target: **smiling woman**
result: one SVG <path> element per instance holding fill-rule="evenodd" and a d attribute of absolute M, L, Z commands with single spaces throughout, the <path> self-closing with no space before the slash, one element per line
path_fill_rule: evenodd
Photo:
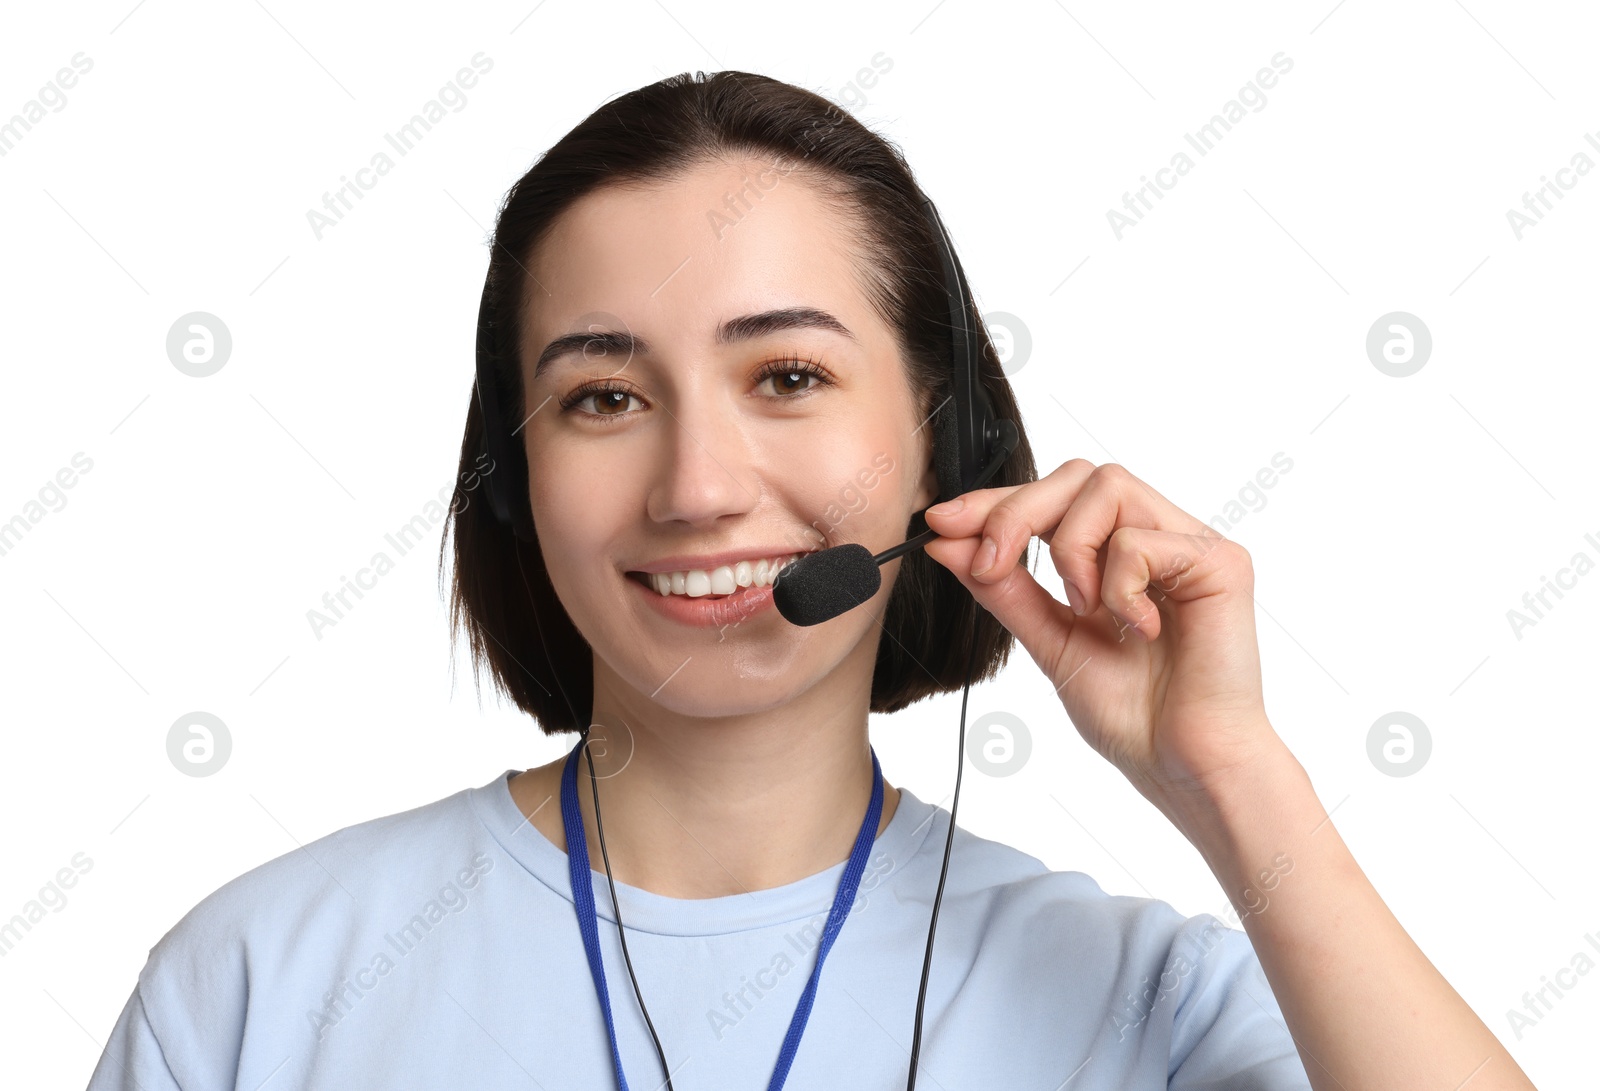
<path fill-rule="evenodd" d="M 601 109 L 550 150 L 508 194 L 496 228 L 488 279 L 504 428 L 524 449 L 502 470 L 509 493 L 529 495 L 527 538 L 508 535 L 485 505 L 455 519 L 454 617 L 498 687 L 553 735 L 574 730 L 562 692 L 591 722 L 601 720 L 594 679 L 616 671 L 656 704 L 711 716 L 705 696 L 718 695 L 727 709 L 795 694 L 838 719 L 839 700 L 819 678 L 871 685 L 871 711 L 890 712 L 962 684 L 969 647 L 947 634 L 975 631 L 979 679 L 1005 664 L 1012 638 L 943 567 L 919 552 L 885 566 L 881 600 L 831 628 L 836 639 L 820 641 L 768 616 L 746 619 L 738 646 L 694 651 L 649 600 L 629 573 L 706 570 L 792 555 L 846 540 L 892 544 L 921 528 L 919 513 L 938 492 L 929 420 L 952 399 L 948 317 L 935 237 L 923 220 L 912 175 L 890 146 L 822 98 L 758 76 L 724 72 L 700 81 L 664 81 Z M 787 165 L 733 231 L 714 231 L 710 214 L 777 161 Z M 981 378 L 998 414 L 1016 419 L 1015 401 L 974 309 L 986 369 Z M 854 481 L 884 465 L 871 504 L 840 529 L 834 499 Z M 1026 438 L 994 483 L 1013 486 L 1037 476 Z M 462 458 L 483 450 L 483 423 L 477 398 L 470 401 Z M 694 614 L 708 627 L 747 616 L 726 607 Z M 848 653 L 850 671 L 832 673 Z"/>
<path fill-rule="evenodd" d="M 564 758 L 331 834 L 235 879 L 202 901 L 153 949 L 90 1088 L 503 1086 L 856 1088 L 909 1087 L 1356 1089 L 1439 1085 L 1470 1055 L 1481 1087 L 1521 1086 L 1520 1074 L 1376 899 L 1263 710 L 1248 556 L 1121 468 L 1072 460 L 1039 478 L 1012 390 L 910 170 L 894 146 L 815 94 L 759 75 L 678 75 L 609 101 L 551 147 L 508 192 L 496 224 L 479 325 L 479 383 L 468 402 L 459 481 L 484 475 L 490 502 L 453 504 L 452 623 L 466 632 L 474 664 L 549 736 L 579 736 Z M 1093 880 L 958 828 L 949 812 L 887 782 L 868 737 L 870 713 L 891 713 L 1000 670 L 1016 640 L 1046 675 L 1074 728 L 1197 846 L 1240 908 L 1244 932 L 1152 899 L 1107 895 Z M 816 624 L 792 624 L 773 607 L 773 582 L 831 547 L 891 556 L 870 599 Z M 973 433 L 948 426 L 969 373 L 998 420 L 1017 423 L 1016 445 L 989 488 L 968 474 Z M 418 936 L 443 919 L 431 895 L 482 853 L 482 878 L 449 927 L 411 947 L 370 994 L 349 983 L 399 929 Z M 708 230 L 711 213 L 774 161 L 791 165 L 727 231 Z M 1070 611 L 1018 563 L 1033 536 L 1047 541 Z M 832 517 L 843 495 L 864 496 L 845 519 Z M 894 549 L 932 527 L 925 549 Z"/>

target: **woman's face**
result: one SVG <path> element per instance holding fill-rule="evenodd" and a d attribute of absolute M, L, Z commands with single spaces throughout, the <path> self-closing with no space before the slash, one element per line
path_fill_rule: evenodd
<path fill-rule="evenodd" d="M 716 568 L 727 563 L 736 579 L 759 574 L 758 562 L 852 541 L 878 552 L 903 540 L 910 515 L 934 500 L 938 484 L 930 459 L 932 426 L 924 428 L 892 332 L 871 309 L 855 278 L 852 232 L 796 172 L 785 175 L 758 162 L 705 164 L 666 183 L 591 193 L 562 215 L 531 261 L 521 359 L 530 417 L 522 432 L 530 467 L 530 500 L 549 577 L 570 617 L 595 652 L 596 705 L 651 703 L 689 716 L 734 716 L 780 705 L 821 681 L 864 697 L 898 560 L 883 566 L 881 591 L 869 602 L 817 627 L 795 627 L 770 605 L 750 613 L 746 591 L 715 608 Z M 649 579 L 665 570 L 704 570 L 713 579 L 711 595 L 663 595 Z M 581 334 L 564 354 L 548 356 L 552 341 Z"/>

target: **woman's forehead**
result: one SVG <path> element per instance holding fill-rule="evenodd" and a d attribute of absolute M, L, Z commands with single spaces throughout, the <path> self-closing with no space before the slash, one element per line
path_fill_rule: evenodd
<path fill-rule="evenodd" d="M 837 208 L 796 175 L 772 179 L 770 189 L 758 189 L 748 167 L 735 164 L 709 164 L 649 187 L 609 185 L 582 197 L 557 218 L 534 255 L 530 270 L 548 294 L 590 288 L 596 280 L 644 300 L 665 297 L 681 301 L 732 285 L 767 284 L 804 289 L 812 283 L 844 283 L 839 276 L 855 257 L 855 230 Z"/>
<path fill-rule="evenodd" d="M 539 352 L 551 338 L 577 331 L 566 327 L 592 315 L 609 315 L 641 337 L 693 337 L 696 341 L 727 343 L 726 329 L 739 320 L 786 310 L 807 310 L 830 316 L 861 344 L 884 335 L 857 278 L 855 230 L 840 217 L 835 207 L 794 176 L 775 181 L 761 196 L 740 195 L 739 182 L 753 177 L 747 165 L 713 164 L 649 188 L 610 186 L 585 196 L 560 216 L 543 240 L 529 268 L 527 338 Z"/>

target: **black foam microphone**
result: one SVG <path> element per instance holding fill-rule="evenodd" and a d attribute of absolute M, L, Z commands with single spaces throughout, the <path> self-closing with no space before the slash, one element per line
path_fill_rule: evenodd
<path fill-rule="evenodd" d="M 825 622 L 871 599 L 881 587 L 880 565 L 923 546 L 939 536 L 931 528 L 876 555 L 860 543 L 848 543 L 804 555 L 781 571 L 773 585 L 774 602 L 781 616 L 796 626 L 810 626 Z M 991 457 L 974 482 L 970 489 L 982 487 L 1001 467 L 1019 442 L 1015 423 L 1004 419 L 992 422 L 985 436 Z"/>

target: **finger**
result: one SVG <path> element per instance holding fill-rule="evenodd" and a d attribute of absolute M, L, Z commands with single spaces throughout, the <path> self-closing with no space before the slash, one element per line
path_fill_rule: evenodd
<path fill-rule="evenodd" d="M 1067 637 L 1077 620 L 1069 608 L 1038 583 L 1025 566 L 1016 566 L 1005 579 L 993 583 L 981 582 L 968 573 L 979 544 L 977 537 L 935 539 L 924 547 L 927 554 L 950 570 L 983 608 L 995 616 L 1017 639 L 1047 676 L 1053 676 Z"/>
<path fill-rule="evenodd" d="M 1085 478 L 1073 501 L 1047 539 L 1051 558 L 1061 576 L 1081 597 L 1084 615 L 1094 612 L 1101 602 L 1102 574 L 1099 556 L 1114 533 L 1123 528 L 1139 528 L 1180 535 L 1192 542 L 1188 547 L 1191 556 L 1203 554 L 1225 539 L 1214 530 L 1176 506 L 1117 463 L 1099 465 Z"/>
<path fill-rule="evenodd" d="M 994 582 L 1006 577 L 1033 536 L 1047 537 L 1058 573 L 1082 593 L 1099 580 L 1094 553 L 1117 525 L 1141 525 L 1156 529 L 1200 533 L 1206 526 L 1165 498 L 1117 463 L 1097 466 L 1085 459 L 1072 459 L 1033 483 L 972 491 L 960 497 L 964 506 L 956 513 L 942 514 L 930 508 L 926 515 L 929 526 L 943 536 L 985 536 L 995 541 L 995 565 L 975 575 L 981 581 Z M 1075 514 L 1085 492 L 1094 493 L 1095 518 L 1086 525 L 1104 527 L 1099 539 L 1090 545 L 1073 540 L 1071 552 L 1063 552 L 1055 542 L 1064 519 Z M 1086 603 L 1085 613 L 1095 607 Z"/>
<path fill-rule="evenodd" d="M 1009 573 L 1033 536 L 1047 535 L 1057 525 L 1083 483 L 1095 469 L 1086 459 L 1074 459 L 1062 464 L 1044 478 L 1017 485 L 972 490 L 956 498 L 963 506 L 956 512 L 939 512 L 937 504 L 924 514 L 929 527 L 944 537 L 972 537 L 975 542 L 974 555 L 982 548 L 979 539 L 988 538 L 994 542 L 994 564 L 975 576 L 985 583 L 996 583 Z"/>
<path fill-rule="evenodd" d="M 1125 526 L 1112 533 L 1106 545 L 1105 573 L 1096 590 L 1096 596 L 1123 626 L 1152 641 L 1161 631 L 1163 614 L 1158 606 L 1193 601 L 1233 589 L 1237 582 L 1231 578 L 1237 564 L 1248 564 L 1248 553 L 1231 540 Z"/>

